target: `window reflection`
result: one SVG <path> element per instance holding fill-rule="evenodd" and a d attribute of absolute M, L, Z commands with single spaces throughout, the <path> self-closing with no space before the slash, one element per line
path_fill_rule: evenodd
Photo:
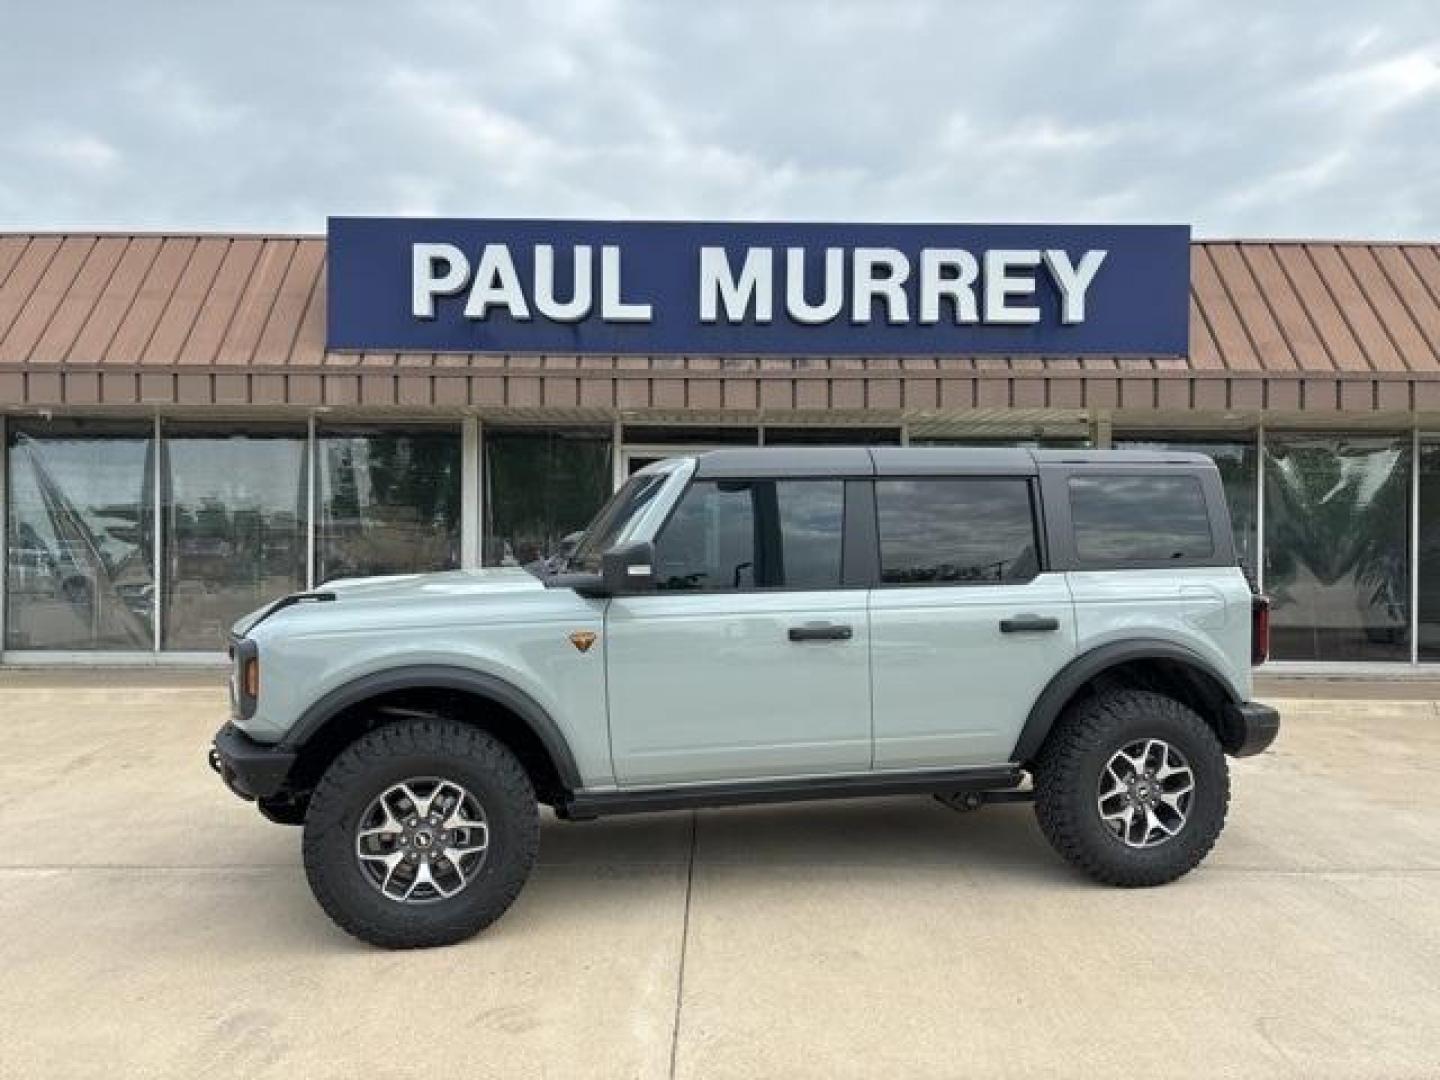
<path fill-rule="evenodd" d="M 433 571 L 457 567 L 460 559 L 461 439 L 456 430 L 370 431 L 353 429 L 346 431 L 326 431 L 319 435 L 320 482 L 316 577 L 319 582 L 345 577 Z"/>
<path fill-rule="evenodd" d="M 1202 487 L 1196 476 L 1149 476 L 1097 473 L 1071 478 L 1068 485 L 1076 551 L 1080 561 L 1088 563 L 1142 562 L 1160 564 L 1175 560 L 1191 560 L 1210 557 L 1215 551 Z"/>
<path fill-rule="evenodd" d="M 930 480 L 879 480 L 876 486 L 882 581 L 888 584 L 966 584 L 1029 580 L 1039 571 L 1029 484 L 1021 479 L 934 479 Z"/>
<path fill-rule="evenodd" d="M 841 577 L 844 494 L 844 481 L 817 481 L 781 481 L 774 484 L 780 543 L 780 564 L 774 578 L 788 588 L 831 589 L 838 587 Z"/>
<path fill-rule="evenodd" d="M 144 434 L 105 433 L 105 428 L 58 425 L 13 431 L 9 444 L 8 540 L 6 648 L 57 650 L 150 650 L 153 646 L 153 558 L 152 513 L 153 440 Z"/>
<path fill-rule="evenodd" d="M 222 647 L 229 627 L 237 618 L 273 599 L 305 587 L 307 522 L 306 441 L 305 432 L 221 434 L 175 431 L 166 434 L 163 457 L 166 464 L 164 614 L 162 646 L 169 649 L 213 650 Z"/>
<path fill-rule="evenodd" d="M 1409 440 L 1386 437 L 1314 436 L 1273 436 L 1266 445 L 1266 519 L 1265 586 L 1272 599 L 1272 658 L 1288 660 L 1408 660 L 1410 473 Z"/>

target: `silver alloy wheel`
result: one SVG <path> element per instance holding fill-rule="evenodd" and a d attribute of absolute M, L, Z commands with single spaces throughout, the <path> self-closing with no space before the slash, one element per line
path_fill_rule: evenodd
<path fill-rule="evenodd" d="M 1098 784 L 1097 805 L 1101 819 L 1117 838 L 1131 848 L 1150 848 L 1166 843 L 1180 832 L 1186 824 L 1195 788 L 1194 774 L 1187 759 L 1178 749 L 1160 739 L 1147 739 L 1130 743 L 1115 753 L 1106 764 Z"/>
<path fill-rule="evenodd" d="M 373 800 L 361 816 L 356 833 L 356 853 L 363 875 L 387 898 L 403 903 L 431 903 L 454 897 L 471 882 L 486 859 L 489 837 L 488 826 L 482 805 L 464 786 L 432 776 L 406 779 L 390 787 Z"/>

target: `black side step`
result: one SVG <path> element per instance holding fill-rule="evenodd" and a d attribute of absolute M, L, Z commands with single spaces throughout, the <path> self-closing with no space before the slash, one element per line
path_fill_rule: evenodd
<path fill-rule="evenodd" d="M 556 806 L 557 815 L 568 820 L 589 820 L 601 816 L 680 809 L 721 807 L 754 804 L 961 791 L 995 791 L 1017 787 L 1023 777 L 1019 768 L 1010 766 L 905 772 L 830 777 L 697 785 L 627 791 L 573 794 Z"/>

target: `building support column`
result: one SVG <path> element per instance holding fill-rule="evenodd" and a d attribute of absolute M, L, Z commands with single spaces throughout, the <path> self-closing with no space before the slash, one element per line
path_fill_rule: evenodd
<path fill-rule="evenodd" d="M 163 483 L 164 479 L 162 429 L 161 415 L 157 412 L 153 417 L 152 440 L 152 511 L 153 515 L 152 588 L 152 652 L 159 654 L 162 646 L 162 637 L 163 555 L 165 544 L 163 512 Z"/>
<path fill-rule="evenodd" d="M 1410 571 L 1409 592 L 1410 598 L 1409 627 L 1410 661 L 1412 665 L 1419 664 L 1418 648 L 1419 622 L 1420 530 L 1419 524 L 1420 510 L 1420 437 L 1418 421 L 1412 427 L 1410 522 L 1409 552 Z"/>
<path fill-rule="evenodd" d="M 623 457 L 623 423 L 618 417 L 613 421 L 612 434 L 612 491 L 618 490 L 627 479 Z"/>
<path fill-rule="evenodd" d="M 316 580 L 317 562 L 318 468 L 319 464 L 316 414 L 312 411 L 307 416 L 306 471 L 307 499 L 306 532 L 306 587 L 313 590 L 319 584 Z"/>
<path fill-rule="evenodd" d="M 1109 410 L 1096 410 L 1090 414 L 1089 423 L 1089 435 L 1091 447 L 1095 449 L 1110 449 L 1113 441 L 1112 418 Z"/>
<path fill-rule="evenodd" d="M 483 441 L 480 417 L 470 415 L 462 420 L 462 440 L 461 567 L 467 569 L 479 568 L 483 563 L 484 480 Z"/>
<path fill-rule="evenodd" d="M 1265 587 L 1265 480 L 1266 456 L 1266 434 L 1263 422 L 1257 425 L 1256 440 L 1257 453 L 1255 506 L 1256 510 L 1256 531 L 1253 574 L 1257 591 L 1263 594 Z"/>
<path fill-rule="evenodd" d="M 9 453 L 8 434 L 8 417 L 0 412 L 0 656 L 8 640 L 8 599 L 7 594 L 9 559 L 8 543 L 9 531 L 9 497 L 8 474 Z"/>

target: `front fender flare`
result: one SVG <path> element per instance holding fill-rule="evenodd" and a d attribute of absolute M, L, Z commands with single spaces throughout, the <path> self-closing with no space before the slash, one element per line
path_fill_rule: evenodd
<path fill-rule="evenodd" d="M 474 694 L 512 711 L 528 726 L 544 747 L 562 784 L 572 791 L 582 786 L 579 772 L 567 741 L 549 713 L 529 695 L 505 680 L 490 674 L 456 666 L 431 664 L 399 667 L 361 676 L 330 691 L 308 707 L 280 744 L 288 750 L 297 751 L 334 716 L 344 709 L 381 694 L 407 689 L 436 688 Z"/>
<path fill-rule="evenodd" d="M 1223 690 L 1228 703 L 1238 705 L 1242 701 L 1229 681 L 1201 654 L 1182 645 L 1161 639 L 1132 639 L 1099 646 L 1078 656 L 1056 674 L 1034 702 L 1015 745 L 1011 760 L 1020 764 L 1032 760 L 1040 748 L 1063 708 L 1084 684 L 1105 671 L 1124 663 L 1142 660 L 1167 660 L 1179 662 L 1210 678 Z"/>

